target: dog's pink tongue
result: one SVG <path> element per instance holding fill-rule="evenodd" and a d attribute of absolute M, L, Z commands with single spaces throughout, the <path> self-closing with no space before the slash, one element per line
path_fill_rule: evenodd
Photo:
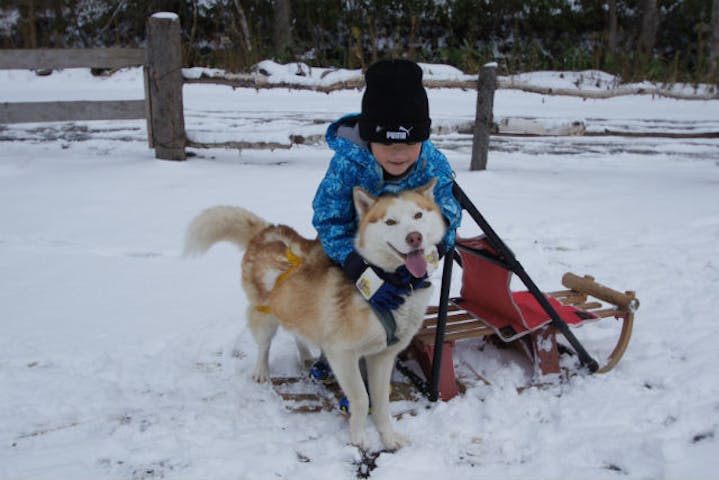
<path fill-rule="evenodd" d="M 406 266 L 408 270 L 414 277 L 419 278 L 423 277 L 427 272 L 427 265 L 423 250 L 416 250 L 406 255 Z"/>

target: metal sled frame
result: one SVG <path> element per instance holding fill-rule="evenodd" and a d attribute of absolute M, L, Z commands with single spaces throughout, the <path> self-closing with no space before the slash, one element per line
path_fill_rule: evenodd
<path fill-rule="evenodd" d="M 568 290 L 544 294 L 531 279 L 513 253 L 495 232 L 459 186 L 455 183 L 452 191 L 462 207 L 478 225 L 484 234 L 481 240 L 488 248 L 483 250 L 472 248 L 458 240 L 456 248 L 464 255 L 478 255 L 507 271 L 507 290 L 509 276 L 514 274 L 523 282 L 536 305 L 545 312 L 549 320 L 515 336 L 490 325 L 474 312 L 470 311 L 449 297 L 453 265 L 455 261 L 461 265 L 462 257 L 452 248 L 445 255 L 439 305 L 428 309 L 424 324 L 413 341 L 415 355 L 425 373 L 426 381 L 400 362 L 397 367 L 413 380 L 417 387 L 433 402 L 439 399 L 448 400 L 458 393 L 454 372 L 452 354 L 453 343 L 458 339 L 495 335 L 503 340 L 521 344 L 526 352 L 534 359 L 536 369 L 542 374 L 559 373 L 559 348 L 556 341 L 556 333 L 562 334 L 582 365 L 591 373 L 603 373 L 612 369 L 622 357 L 631 337 L 634 315 L 639 303 L 633 292 L 622 293 L 596 283 L 591 276 L 580 277 L 568 272 L 563 278 L 563 284 Z M 598 319 L 612 316 L 623 320 L 619 341 L 607 360 L 602 366 L 590 356 L 552 304 L 578 311 L 585 319 Z M 517 308 L 517 313 L 521 317 L 523 313 Z M 607 307 L 599 301 L 612 305 Z M 519 342 L 514 342 L 520 335 Z"/>

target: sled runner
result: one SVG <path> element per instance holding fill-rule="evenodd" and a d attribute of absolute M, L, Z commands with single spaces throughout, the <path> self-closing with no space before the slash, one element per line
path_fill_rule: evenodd
<path fill-rule="evenodd" d="M 445 258 L 439 306 L 428 309 L 423 326 L 414 338 L 411 348 L 423 371 L 426 381 L 413 374 L 405 365 L 399 364 L 400 371 L 414 378 L 415 384 L 432 400 L 447 400 L 458 394 L 452 355 L 453 346 L 456 341 L 469 338 L 492 336 L 519 347 L 533 360 L 536 375 L 541 378 L 560 374 L 559 351 L 567 348 L 557 344 L 557 333 L 562 335 L 582 364 L 591 372 L 603 373 L 612 369 L 624 354 L 631 336 L 634 314 L 639 305 L 634 292 L 621 293 L 599 284 L 590 276 L 580 277 L 571 273 L 565 274 L 561 283 L 568 289 L 546 294 L 540 291 L 508 248 L 455 182 L 453 192 L 461 205 L 484 232 L 483 236 L 456 240 L 456 252 L 448 252 Z M 612 316 L 623 322 L 618 342 L 606 361 L 601 365 L 589 355 L 569 328 Z M 463 268 L 460 297 L 449 299 L 449 291 L 454 261 Z M 510 283 L 514 274 L 525 284 L 527 291 L 511 291 Z"/>

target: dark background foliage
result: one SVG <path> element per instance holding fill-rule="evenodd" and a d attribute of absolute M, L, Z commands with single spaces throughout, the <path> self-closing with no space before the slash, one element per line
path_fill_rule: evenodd
<path fill-rule="evenodd" d="M 501 74 L 548 69 L 576 70 L 599 69 L 621 75 L 625 80 L 692 81 L 717 81 L 712 39 L 719 34 L 711 13 L 718 0 L 407 0 L 78 0 L 9 0 L 0 7 L 0 48 L 37 48 L 123 46 L 143 46 L 147 16 L 158 11 L 177 12 L 182 23 L 186 66 L 210 66 L 236 71 L 246 70 L 260 59 L 273 58 L 282 62 L 301 60 L 315 65 L 360 68 L 381 57 L 406 57 L 420 62 L 448 63 L 472 74 L 487 61 L 498 61 Z"/>

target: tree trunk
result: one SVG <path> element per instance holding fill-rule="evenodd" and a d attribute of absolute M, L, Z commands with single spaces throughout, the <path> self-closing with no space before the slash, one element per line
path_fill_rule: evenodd
<path fill-rule="evenodd" d="M 243 41 L 245 43 L 245 47 L 248 52 L 252 52 L 252 47 L 250 34 L 246 16 L 243 8 L 239 0 L 234 0 L 234 5 L 236 9 L 239 19 L 239 26 Z"/>
<path fill-rule="evenodd" d="M 29 0 L 26 7 L 27 9 L 27 27 L 26 34 L 25 47 L 33 49 L 37 48 L 37 30 L 35 12 L 35 5 L 34 0 Z"/>
<path fill-rule="evenodd" d="M 273 40 L 275 52 L 281 56 L 285 53 L 292 43 L 291 22 L 291 7 L 290 0 L 273 0 L 273 11 L 274 15 L 273 32 Z"/>
<path fill-rule="evenodd" d="M 408 53 L 407 58 L 413 61 L 415 60 L 417 47 L 422 45 L 417 41 L 417 33 L 419 20 L 418 15 L 412 13 L 410 20 L 410 33 L 408 43 Z"/>
<path fill-rule="evenodd" d="M 192 22 L 190 30 L 189 40 L 185 49 L 186 53 L 186 58 L 184 64 L 190 67 L 195 67 L 195 51 L 196 53 L 195 47 L 197 30 L 198 22 L 198 17 L 199 5 L 198 0 L 192 0 Z"/>
<path fill-rule="evenodd" d="M 719 0 L 713 0 L 712 16 L 711 21 L 712 38 L 711 39 L 709 57 L 709 77 L 719 84 Z"/>
<path fill-rule="evenodd" d="M 658 27 L 658 23 L 657 0 L 641 0 L 641 24 L 637 47 L 640 54 L 645 60 L 651 58 L 656 39 L 656 35 Z"/>
<path fill-rule="evenodd" d="M 609 56 L 612 57 L 617 54 L 618 44 L 618 29 L 617 8 L 617 4 L 616 0 L 608 0 L 608 12 L 609 16 L 608 21 L 608 31 L 607 48 Z"/>

